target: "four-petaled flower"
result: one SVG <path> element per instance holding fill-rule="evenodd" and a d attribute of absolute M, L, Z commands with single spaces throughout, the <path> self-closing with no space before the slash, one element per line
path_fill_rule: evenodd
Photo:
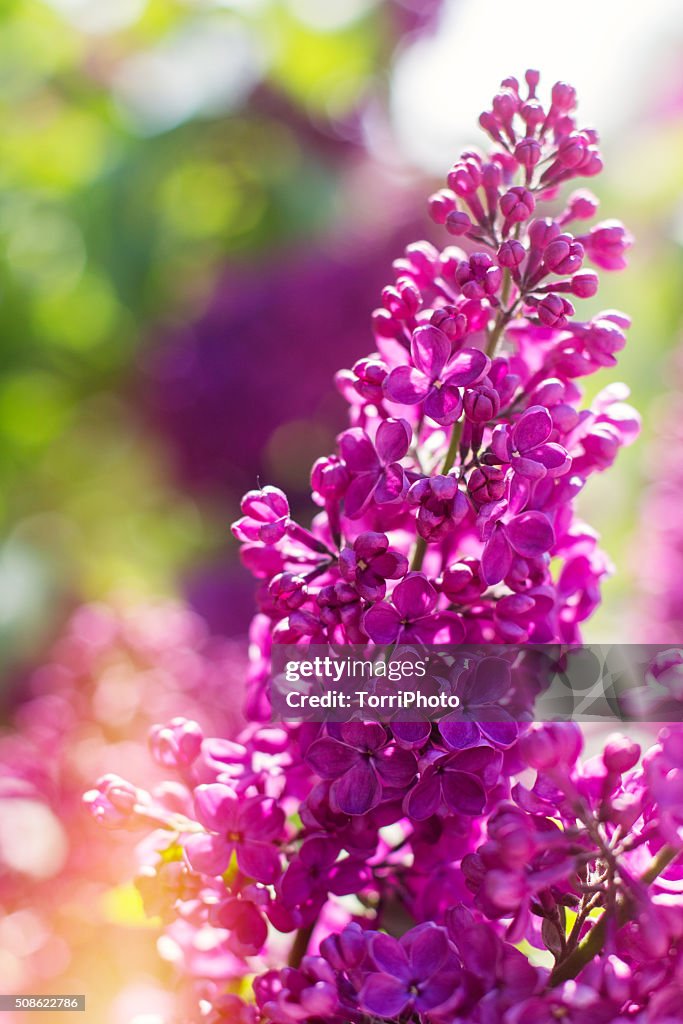
<path fill-rule="evenodd" d="M 336 728 L 336 738 L 330 735 L 316 740 L 307 751 L 306 759 L 311 768 L 323 779 L 333 780 L 330 793 L 332 805 L 345 814 L 363 815 L 381 802 L 384 789 L 404 789 L 416 776 L 417 766 L 415 758 L 411 752 L 389 743 L 386 731 L 380 724 L 350 722 Z"/>
<path fill-rule="evenodd" d="M 516 741 L 519 731 L 518 724 L 499 701 L 511 690 L 511 670 L 508 661 L 498 657 L 486 657 L 463 671 L 459 669 L 454 689 L 461 701 L 457 711 L 443 719 L 439 723 L 439 731 L 449 750 L 459 750 L 471 747 L 485 740 L 500 748 L 508 748 Z"/>
<path fill-rule="evenodd" d="M 458 643 L 463 641 L 465 632 L 462 620 L 454 611 L 435 611 L 438 599 L 437 591 L 423 573 L 411 572 L 393 589 L 390 602 L 377 602 L 364 615 L 363 626 L 369 637 L 378 644 L 407 643 Z"/>
<path fill-rule="evenodd" d="M 548 517 L 539 511 L 529 510 L 513 517 L 505 524 L 497 521 L 482 553 L 481 566 L 482 577 L 489 586 L 496 584 L 505 578 L 511 568 L 514 556 L 518 555 L 525 559 L 537 559 L 551 550 L 555 541 L 555 536 L 553 528 Z"/>
<path fill-rule="evenodd" d="M 476 746 L 463 751 L 444 755 L 435 751 L 433 757 L 422 770 L 418 783 L 407 795 L 405 801 L 405 811 L 412 818 L 419 821 L 424 820 L 437 813 L 443 805 L 453 813 L 474 817 L 482 813 L 486 805 L 488 790 L 497 783 L 502 759 L 501 754 L 489 746 Z"/>
<path fill-rule="evenodd" d="M 460 965 L 444 929 L 428 921 L 407 933 L 399 940 L 381 933 L 374 935 L 370 942 L 370 956 L 377 969 L 377 973 L 370 973 L 366 978 L 359 997 L 362 1008 L 371 1014 L 385 1019 L 396 1018 L 413 1009 L 422 1015 L 458 999 L 462 976 Z"/>
<path fill-rule="evenodd" d="M 219 876 L 229 868 L 234 853 L 240 871 L 260 882 L 270 884 L 276 880 L 280 872 L 280 861 L 277 847 L 274 842 L 282 832 L 285 819 L 282 809 L 270 798 L 255 797 L 241 798 L 231 787 L 221 783 L 199 785 L 194 792 L 195 811 L 198 822 L 209 831 L 202 833 L 193 833 L 185 837 L 184 845 L 188 862 L 193 869 L 211 876 Z"/>
<path fill-rule="evenodd" d="M 571 460 L 566 450 L 559 444 L 548 441 L 553 429 L 552 415 L 545 407 L 536 405 L 528 408 L 511 429 L 507 424 L 498 425 L 493 432 L 491 444 L 492 456 L 487 457 L 491 464 L 509 464 L 515 472 L 531 480 L 541 479 L 546 476 L 555 477 L 566 473 L 570 467 Z"/>
<path fill-rule="evenodd" d="M 405 555 L 390 548 L 387 536 L 382 533 L 367 531 L 358 536 L 351 547 L 344 548 L 340 554 L 339 563 L 341 576 L 349 583 L 355 583 L 357 590 L 361 597 L 371 601 L 381 600 L 386 594 L 386 579 L 398 579 L 405 575 L 408 569 L 408 561 Z"/>
<path fill-rule="evenodd" d="M 423 402 L 424 414 L 441 425 L 453 424 L 461 415 L 463 410 L 461 388 L 481 380 L 485 376 L 490 361 L 479 349 L 463 348 L 451 359 L 452 347 L 446 334 L 432 325 L 418 328 L 413 334 L 411 344 L 411 365 L 397 366 L 387 377 L 384 384 L 385 393 L 390 400 L 405 405 L 413 405 Z"/>
<path fill-rule="evenodd" d="M 406 475 L 400 461 L 407 454 L 411 439 L 411 431 L 408 423 L 402 419 L 387 419 L 379 425 L 374 444 L 361 428 L 353 428 L 342 433 L 339 439 L 340 452 L 347 468 L 353 477 L 345 495 L 344 506 L 345 514 L 352 519 L 361 516 L 373 499 L 376 504 L 395 502 L 405 496 L 408 486 Z"/>

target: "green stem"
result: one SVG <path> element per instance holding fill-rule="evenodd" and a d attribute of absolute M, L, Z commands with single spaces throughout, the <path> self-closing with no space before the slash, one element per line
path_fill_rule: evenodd
<path fill-rule="evenodd" d="M 555 986 L 577 977 L 581 970 L 603 949 L 607 932 L 609 913 L 605 912 L 574 951 L 552 971 L 549 982 L 550 986 Z M 651 884 L 678 855 L 680 851 L 670 846 L 663 846 L 639 880 L 645 885 Z M 618 926 L 625 924 L 628 919 L 630 907 L 629 901 L 623 900 L 618 904 L 616 916 Z"/>
<path fill-rule="evenodd" d="M 463 431 L 464 419 L 460 419 L 453 427 L 450 443 L 441 471 L 441 475 L 446 475 L 453 466 L 457 455 Z"/>
<path fill-rule="evenodd" d="M 669 865 L 678 855 L 680 851 L 671 846 L 665 845 L 653 859 L 648 868 L 641 876 L 640 880 L 645 885 L 651 885 L 656 879 Z"/>
<path fill-rule="evenodd" d="M 440 473 L 446 475 L 454 465 L 458 452 L 461 440 L 464 423 L 464 417 L 454 424 L 448 450 Z M 489 358 L 493 358 L 501 335 L 509 317 L 509 313 L 501 309 L 488 341 L 486 351 Z M 425 540 L 419 536 L 416 543 L 411 562 L 411 571 L 420 571 L 423 562 L 427 547 Z M 510 270 L 505 270 L 504 275 L 501 296 L 504 305 L 509 295 L 512 281 Z"/>
<path fill-rule="evenodd" d="M 504 271 L 501 293 L 501 306 L 495 323 L 487 342 L 486 353 L 492 360 L 494 358 L 498 343 L 504 328 L 509 318 L 509 312 L 504 309 L 508 299 L 511 287 L 512 279 L 509 269 Z"/>
<path fill-rule="evenodd" d="M 447 474 L 454 464 L 458 451 L 462 434 L 464 419 L 462 419 L 454 424 L 451 436 L 449 447 L 442 467 L 440 472 L 444 475 Z M 415 546 L 411 562 L 411 571 L 420 571 L 427 548 L 427 543 L 423 537 L 418 537 Z"/>
<path fill-rule="evenodd" d="M 416 542 L 414 551 L 410 567 L 410 571 L 420 571 L 427 547 L 427 542 L 422 536 L 418 536 Z"/>

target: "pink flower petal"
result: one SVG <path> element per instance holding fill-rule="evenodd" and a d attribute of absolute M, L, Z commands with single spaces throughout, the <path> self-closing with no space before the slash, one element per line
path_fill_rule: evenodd
<path fill-rule="evenodd" d="M 324 737 L 315 741 L 309 748 L 306 755 L 306 760 L 309 766 L 323 779 L 336 779 L 353 767 L 360 757 L 359 752 L 353 747 L 328 737 Z"/>
<path fill-rule="evenodd" d="M 377 968 L 385 974 L 408 981 L 411 979 L 410 966 L 406 952 L 398 940 L 393 937 L 379 933 L 372 938 L 370 946 L 370 953 Z"/>
<path fill-rule="evenodd" d="M 237 862 L 241 871 L 252 878 L 265 884 L 272 884 L 279 876 L 281 869 L 277 848 L 269 843 L 263 842 L 248 841 L 237 846 Z"/>
<path fill-rule="evenodd" d="M 406 983 L 386 974 L 372 974 L 367 976 L 359 997 L 361 1005 L 370 1013 L 384 1019 L 398 1017 L 408 1005 L 410 1000 Z"/>
<path fill-rule="evenodd" d="M 381 784 L 371 764 L 363 760 L 359 760 L 352 769 L 333 783 L 330 792 L 331 803 L 342 813 L 354 816 L 362 815 L 373 809 L 380 802 L 382 790 Z"/>
<path fill-rule="evenodd" d="M 355 477 L 347 489 L 344 500 L 344 510 L 346 515 L 351 518 L 356 518 L 360 516 L 367 506 L 377 485 L 378 475 L 374 472 L 366 472 Z"/>
<path fill-rule="evenodd" d="M 185 855 L 191 867 L 199 873 L 215 877 L 220 876 L 229 866 L 234 845 L 227 843 L 222 836 L 203 834 L 194 834 L 184 838 L 184 845 Z"/>
<path fill-rule="evenodd" d="M 395 587 L 392 598 L 401 619 L 415 620 L 423 617 L 431 612 L 436 604 L 437 598 L 436 590 L 422 573 L 411 573 Z"/>
<path fill-rule="evenodd" d="M 416 368 L 432 381 L 439 377 L 451 353 L 451 344 L 447 336 L 440 330 L 432 325 L 428 325 L 417 328 L 413 334 L 411 345 L 411 358 Z"/>
<path fill-rule="evenodd" d="M 385 393 L 390 400 L 401 404 L 412 405 L 422 401 L 429 390 L 430 379 L 417 369 L 407 366 L 401 366 L 394 369 L 386 379 L 384 386 Z"/>
<path fill-rule="evenodd" d="M 378 459 L 374 446 L 364 431 L 359 428 L 352 428 L 342 433 L 339 438 L 339 446 L 341 455 L 349 470 L 354 473 L 369 472 L 378 468 Z"/>
<path fill-rule="evenodd" d="M 495 528 L 484 549 L 481 561 L 481 573 L 484 580 L 490 587 L 504 579 L 510 568 L 512 561 L 512 551 L 505 534 L 505 530 L 500 524 L 496 524 Z"/>
<path fill-rule="evenodd" d="M 477 815 L 482 813 L 486 804 L 486 793 L 480 780 L 475 776 L 458 771 L 445 771 L 442 784 L 444 799 L 449 808 L 455 812 L 470 815 Z"/>
<path fill-rule="evenodd" d="M 400 630 L 400 614 L 392 605 L 385 602 L 381 602 L 371 607 L 365 614 L 362 625 L 368 635 L 376 644 L 391 644 L 397 640 Z"/>
<path fill-rule="evenodd" d="M 552 419 L 548 410 L 543 406 L 531 406 L 520 418 L 512 429 L 512 440 L 515 447 L 520 453 L 527 453 L 547 440 L 552 430 Z"/>
<path fill-rule="evenodd" d="M 450 383 L 446 383 L 439 387 L 432 387 L 427 395 L 424 406 L 425 415 L 442 425 L 449 425 L 458 420 L 462 413 L 463 405 L 461 394 L 457 387 L 453 387 Z"/>
<path fill-rule="evenodd" d="M 207 828 L 217 832 L 226 832 L 235 830 L 238 826 L 240 815 L 240 801 L 233 789 L 221 783 L 212 783 L 198 786 L 194 792 L 195 811 L 199 822 Z"/>
<path fill-rule="evenodd" d="M 380 462 L 384 465 L 397 462 L 406 455 L 412 438 L 412 432 L 408 423 L 402 419 L 389 419 L 382 422 L 377 431 L 375 443 Z"/>
<path fill-rule="evenodd" d="M 401 466 L 397 462 L 387 466 L 381 474 L 378 481 L 374 494 L 374 500 L 379 504 L 384 504 L 395 501 L 404 496 L 408 488 L 408 482 Z"/>
<path fill-rule="evenodd" d="M 553 528 L 549 520 L 543 513 L 536 511 L 527 511 L 513 518 L 507 525 L 506 532 L 510 543 L 517 553 L 524 557 L 537 557 L 547 552 L 553 547 L 555 540 Z"/>
<path fill-rule="evenodd" d="M 464 348 L 456 356 L 448 366 L 443 378 L 450 384 L 461 387 L 475 383 L 485 375 L 490 365 L 490 360 L 482 351 L 472 348 Z"/>

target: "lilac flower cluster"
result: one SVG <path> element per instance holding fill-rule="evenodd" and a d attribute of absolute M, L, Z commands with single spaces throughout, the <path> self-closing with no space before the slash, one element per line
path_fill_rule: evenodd
<path fill-rule="evenodd" d="M 434 217 L 467 246 L 439 251 L 423 242 L 409 248 L 375 318 L 377 352 L 338 377 L 351 406 L 352 426 L 339 437 L 338 452 L 316 463 L 311 482 L 320 511 L 310 529 L 293 520 L 285 493 L 270 486 L 246 494 L 236 531 L 247 567 L 262 581 L 252 635 L 248 726 L 234 739 L 206 736 L 193 721 L 176 718 L 161 730 L 165 743 L 152 749 L 174 780 L 152 791 L 107 776 L 85 798 L 99 820 L 114 827 L 154 827 L 143 847 L 139 885 L 150 913 L 161 915 L 178 961 L 197 982 L 198 1019 L 211 1024 L 524 1024 L 554 1021 L 659 1024 L 678 1019 L 683 961 L 681 885 L 683 729 L 672 726 L 645 755 L 629 737 L 611 736 L 601 754 L 582 760 L 583 734 L 574 724 L 527 724 L 499 710 L 519 647 L 494 657 L 485 651 L 453 669 L 465 716 L 430 722 L 268 724 L 270 657 L 273 643 L 577 642 L 580 626 L 599 602 L 599 583 L 607 568 L 593 532 L 576 518 L 573 501 L 591 473 L 607 468 L 639 427 L 620 387 L 606 390 L 589 409 L 580 409 L 576 378 L 613 363 L 624 342 L 625 316 L 611 311 L 581 322 L 569 299 L 594 295 L 598 280 L 584 259 L 610 270 L 620 266 L 631 239 L 614 221 L 573 236 L 568 226 L 595 213 L 595 199 L 579 191 L 553 216 L 541 217 L 535 205 L 555 200 L 564 181 L 600 170 L 596 134 L 575 127 L 573 89 L 559 82 L 545 108 L 537 97 L 538 74 L 527 72 L 525 89 L 507 79 L 481 122 L 495 142 L 490 156 L 467 151 L 431 204 Z"/>
<path fill-rule="evenodd" d="M 559 187 L 573 178 L 598 174 L 602 166 L 595 131 L 576 128 L 573 88 L 557 83 L 545 108 L 537 96 L 538 74 L 529 72 L 525 93 L 514 79 L 507 80 L 480 121 L 495 143 L 492 152 L 466 151 L 450 170 L 447 187 L 430 198 L 432 218 L 463 243 L 439 250 L 426 241 L 412 244 L 394 265 L 395 281 L 382 292 L 382 306 L 374 313 L 375 352 L 338 375 L 338 386 L 350 405 L 352 426 L 339 436 L 337 452 L 316 462 L 312 475 L 313 498 L 322 509 L 308 529 L 295 522 L 285 493 L 271 486 L 246 494 L 234 533 L 243 546 L 243 561 L 262 583 L 259 600 L 265 631 L 277 642 L 393 642 L 397 640 L 468 642 L 574 642 L 599 599 L 600 582 L 609 567 L 592 531 L 575 516 L 574 501 L 590 476 L 611 466 L 621 446 L 635 439 L 640 425 L 621 384 L 603 390 L 589 409 L 581 409 L 578 378 L 613 365 L 624 344 L 628 317 L 609 309 L 585 320 L 575 313 L 574 301 L 595 296 L 599 277 L 587 264 L 610 270 L 622 268 L 631 237 L 617 220 L 584 227 L 598 203 L 587 190 L 574 191 L 563 205 L 558 200 Z"/>
<path fill-rule="evenodd" d="M 376 1024 L 380 1020 L 429 1024 L 518 1024 L 526 1020 L 661 1024 L 678 996 L 683 959 L 682 869 L 675 859 L 683 849 L 683 727 L 666 728 L 646 755 L 627 736 L 611 735 L 600 754 L 581 761 L 583 737 L 574 724 L 532 724 L 515 737 L 449 735 L 448 725 L 386 728 L 378 724 L 250 726 L 234 741 L 204 737 L 196 723 L 177 718 L 165 728 L 164 766 L 174 763 L 176 780 L 149 792 L 107 775 L 86 799 L 100 821 L 115 827 L 157 826 L 143 846 L 139 886 L 149 912 L 163 917 L 175 959 L 196 982 L 198 1020 L 268 1024 Z M 477 674 L 485 680 L 496 669 L 483 658 Z"/>

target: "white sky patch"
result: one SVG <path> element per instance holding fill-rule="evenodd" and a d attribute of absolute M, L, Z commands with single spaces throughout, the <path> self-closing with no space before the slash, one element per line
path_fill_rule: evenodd
<path fill-rule="evenodd" d="M 47 4 L 56 10 L 77 28 L 89 34 L 106 34 L 120 30 L 135 22 L 143 13 L 147 5 L 147 0 L 44 0 Z"/>
<path fill-rule="evenodd" d="M 683 4 L 678 0 L 651 0 L 646 5 L 630 0 L 573 0 L 571 5 L 560 10 L 543 0 L 527 0 L 521 5 L 505 0 L 447 0 L 440 21 L 433 34 L 420 38 L 397 58 L 392 83 L 392 116 L 400 148 L 410 160 L 430 171 L 444 171 L 444 154 L 457 154 L 459 148 L 474 143 L 481 134 L 475 123 L 480 112 L 488 107 L 501 79 L 513 74 L 521 80 L 528 67 L 541 71 L 541 96 L 559 78 L 570 82 L 578 91 L 581 123 L 599 128 L 601 135 L 610 136 L 644 109 L 659 84 L 660 70 L 683 40 Z"/>
<path fill-rule="evenodd" d="M 377 0 L 286 0 L 287 7 L 298 20 L 315 30 L 323 32 L 335 32 L 352 24 L 376 6 Z"/>

